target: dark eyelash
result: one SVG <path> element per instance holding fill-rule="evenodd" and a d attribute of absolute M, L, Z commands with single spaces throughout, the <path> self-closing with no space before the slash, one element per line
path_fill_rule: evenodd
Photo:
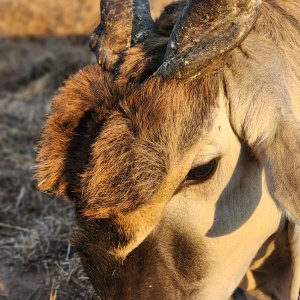
<path fill-rule="evenodd" d="M 185 182 L 188 184 L 204 182 L 205 181 L 212 177 L 212 176 L 215 172 L 218 164 L 218 160 L 220 159 L 214 159 L 209 162 L 203 165 L 198 166 L 190 170 L 185 179 Z"/>

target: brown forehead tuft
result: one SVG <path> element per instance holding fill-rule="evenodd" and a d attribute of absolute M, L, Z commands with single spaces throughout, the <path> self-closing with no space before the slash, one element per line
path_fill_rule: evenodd
<path fill-rule="evenodd" d="M 218 75 L 211 75 L 189 83 L 180 83 L 176 81 L 165 82 L 155 76 L 141 83 L 129 83 L 126 94 L 122 94 L 124 81 L 115 81 L 98 66 L 94 65 L 84 69 L 69 79 L 53 100 L 51 111 L 44 127 L 37 158 L 38 165 L 37 174 L 40 189 L 65 197 L 78 200 L 78 206 L 86 215 L 107 217 L 118 211 L 128 212 L 147 202 L 160 186 L 168 172 L 171 155 L 178 155 L 190 147 L 199 137 L 201 129 L 205 125 L 218 93 Z"/>
<path fill-rule="evenodd" d="M 159 188 L 168 174 L 171 161 L 175 161 L 198 140 L 204 128 L 210 125 L 210 112 L 215 105 L 218 90 L 217 75 L 213 75 L 209 78 L 205 78 L 191 83 L 180 83 L 176 81 L 165 82 L 158 78 L 151 78 L 120 103 L 111 113 L 105 123 L 104 127 L 92 147 L 92 157 L 88 167 L 82 176 L 83 191 L 86 201 L 81 203 L 86 216 L 108 217 L 118 211 L 125 212 L 133 210 L 139 206 L 148 203 Z"/>
<path fill-rule="evenodd" d="M 76 139 L 87 146 L 89 140 L 88 133 L 82 134 L 91 122 L 96 124 L 102 120 L 109 111 L 109 107 L 113 105 L 114 94 L 110 88 L 112 80 L 110 75 L 102 71 L 100 67 L 96 66 L 89 66 L 80 71 L 76 74 L 68 79 L 63 87 L 58 92 L 52 100 L 51 109 L 43 128 L 41 138 L 38 145 L 36 177 L 38 181 L 38 186 L 40 190 L 53 193 L 66 198 L 72 198 L 68 191 L 69 187 L 69 181 L 64 177 L 72 177 L 77 172 L 81 160 L 79 157 L 81 152 L 85 152 L 86 148 L 81 150 L 79 145 L 75 145 Z M 76 166 L 71 164 L 67 165 L 71 161 L 77 162 Z"/>

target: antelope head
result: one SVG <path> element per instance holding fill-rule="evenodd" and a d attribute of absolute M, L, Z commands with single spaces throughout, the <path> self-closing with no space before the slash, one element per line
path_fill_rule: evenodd
<path fill-rule="evenodd" d="M 263 167 L 270 194 L 277 205 L 294 220 L 300 220 L 299 184 L 298 186 L 300 156 L 299 145 L 300 140 L 299 123 L 288 108 L 282 108 L 283 101 L 280 94 L 264 92 L 263 101 L 270 103 L 271 113 L 266 115 L 259 92 L 253 92 L 257 87 L 253 82 L 248 84 L 247 70 L 237 78 L 234 72 L 239 66 L 232 57 L 253 27 L 259 14 L 260 0 L 193 0 L 175 5 L 176 23 L 171 20 L 169 26 L 171 30 L 162 30 L 163 15 L 155 24 L 151 18 L 147 1 L 137 0 L 101 0 L 101 22 L 91 37 L 90 46 L 95 51 L 99 65 L 88 66 L 70 78 L 55 97 L 39 144 L 37 177 L 40 189 L 75 201 L 78 225 L 73 240 L 80 254 L 84 266 L 98 292 L 102 294 L 109 283 L 113 272 L 132 250 L 140 245 L 161 223 L 169 206 L 176 205 L 177 201 L 187 201 L 193 198 L 200 206 L 206 201 L 215 207 L 217 202 L 226 197 L 226 189 L 246 175 L 250 178 L 245 189 L 253 209 L 232 227 L 245 223 L 257 206 L 260 198 L 258 185 Z M 214 227 L 212 214 L 208 231 L 202 234 L 215 235 L 221 234 L 219 225 Z M 254 155 L 257 159 L 246 171 L 243 166 Z M 278 116 L 278 109 L 287 113 Z M 283 151 L 289 152 L 288 158 Z M 101 274 L 97 279 L 95 273 Z"/>

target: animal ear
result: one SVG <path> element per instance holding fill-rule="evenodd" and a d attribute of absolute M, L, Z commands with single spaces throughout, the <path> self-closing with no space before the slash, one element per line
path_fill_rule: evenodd
<path fill-rule="evenodd" d="M 248 144 L 264 167 L 268 189 L 271 195 L 279 207 L 294 221 L 300 224 L 300 120 L 296 117 L 294 106 L 283 77 L 286 73 L 281 73 L 273 74 L 273 57 L 268 60 L 262 55 L 263 62 L 259 60 L 248 65 L 247 68 L 236 68 L 241 58 L 237 53 L 236 61 L 231 62 L 232 64 L 225 72 L 224 82 L 229 102 L 229 116 L 232 127 L 237 135 Z M 258 65 L 264 63 L 264 73 L 262 73 Z M 234 68 L 237 72 L 230 71 L 230 68 Z M 263 75 L 264 80 L 261 79 Z"/>
<path fill-rule="evenodd" d="M 59 91 L 52 101 L 51 109 L 46 122 L 42 131 L 42 135 L 38 145 L 37 158 L 36 157 L 37 165 L 35 176 L 38 182 L 38 187 L 41 191 L 52 193 L 58 196 L 69 199 L 73 199 L 81 193 L 79 184 L 80 176 L 89 160 L 90 148 L 94 139 L 98 134 L 103 124 L 108 105 L 102 99 L 109 100 L 112 96 L 108 94 L 110 90 L 98 87 L 104 87 L 106 80 L 109 80 L 98 65 L 93 65 L 83 69 L 66 81 L 65 85 Z"/>

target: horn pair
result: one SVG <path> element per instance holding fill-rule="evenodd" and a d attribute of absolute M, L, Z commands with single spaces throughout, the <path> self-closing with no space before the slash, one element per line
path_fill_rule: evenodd
<path fill-rule="evenodd" d="M 256 20 L 261 0 L 189 0 L 183 10 L 174 27 L 169 40 L 163 64 L 158 69 L 157 74 L 165 78 L 174 78 L 186 80 L 196 77 L 209 68 L 221 57 L 238 45 L 248 34 Z M 132 46 L 143 42 L 150 37 L 155 36 L 158 32 L 151 17 L 148 0 L 100 0 L 101 14 L 101 22 L 92 35 L 90 42 L 90 47 L 96 54 L 99 64 L 106 69 L 110 70 L 115 68 L 122 63 L 123 53 Z"/>

